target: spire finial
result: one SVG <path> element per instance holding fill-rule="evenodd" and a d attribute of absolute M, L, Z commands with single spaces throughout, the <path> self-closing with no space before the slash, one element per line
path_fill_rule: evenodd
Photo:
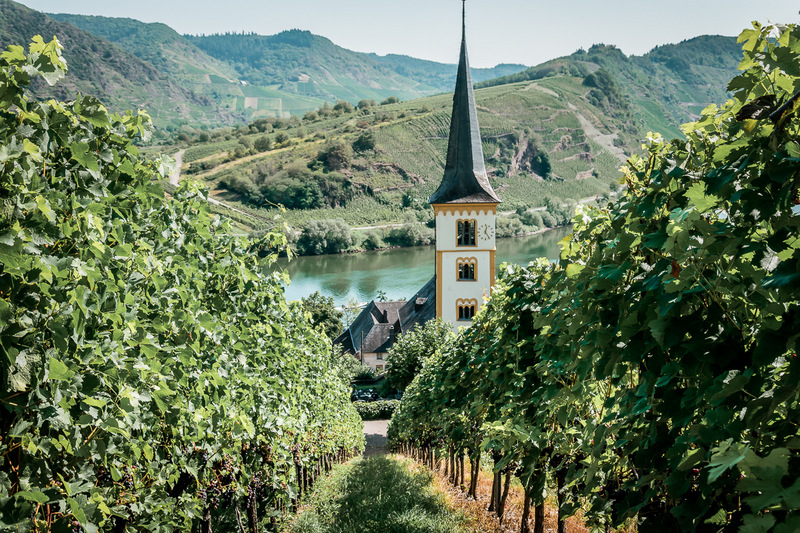
<path fill-rule="evenodd" d="M 467 0 L 462 0 L 462 39 L 465 39 L 465 1 Z"/>

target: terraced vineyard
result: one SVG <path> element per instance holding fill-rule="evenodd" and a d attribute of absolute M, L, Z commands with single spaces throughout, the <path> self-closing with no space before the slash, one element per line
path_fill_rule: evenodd
<path fill-rule="evenodd" d="M 558 60 L 573 66 L 523 81 L 476 89 L 476 101 L 486 163 L 492 183 L 503 199 L 502 211 L 521 220 L 527 232 L 542 225 L 530 217 L 522 221 L 524 212 L 546 205 L 567 205 L 584 198 L 608 195 L 618 187 L 618 167 L 639 149 L 648 131 L 677 132 L 677 119 L 690 120 L 712 96 L 725 98 L 724 72 L 731 72 L 736 62 L 725 54 L 711 60 L 698 52 L 697 43 L 690 41 L 647 57 L 626 57 L 613 47 L 599 47 Z M 296 231 L 312 220 L 340 218 L 353 227 L 428 221 L 427 202 L 443 175 L 453 96 L 444 94 L 406 102 L 360 102 L 360 108 L 341 101 L 290 119 L 260 119 L 248 126 L 206 133 L 207 142 L 188 147 L 183 171 L 204 182 L 217 197 L 260 220 L 280 215 Z M 673 56 L 686 57 L 693 76 L 683 78 L 660 63 Z M 660 86 L 651 82 L 652 71 L 664 77 L 658 83 L 681 86 L 659 101 Z M 719 37 L 715 50 L 733 44 Z M 285 204 L 290 210 L 281 213 L 276 204 Z M 249 229 L 263 229 L 259 223 Z"/>
<path fill-rule="evenodd" d="M 424 205 L 437 186 L 443 173 L 449 131 L 451 96 L 441 95 L 405 103 L 370 107 L 329 116 L 282 122 L 268 128 L 270 138 L 282 141 L 263 153 L 250 152 L 239 160 L 231 156 L 237 146 L 246 147 L 265 135 L 253 129 L 242 135 L 229 134 L 187 149 L 183 170 L 202 180 L 221 198 L 243 211 L 268 218 L 279 212 L 276 207 L 251 202 L 246 187 L 269 188 L 269 182 L 290 166 L 300 165 L 316 170 L 312 179 L 321 180 L 329 170 L 323 160 L 326 146 L 338 142 L 351 145 L 366 132 L 370 132 L 375 143 L 372 149 L 353 153 L 346 165 L 335 169 L 347 179 L 348 197 L 345 203 L 285 212 L 281 215 L 292 227 L 299 227 L 313 219 L 341 218 L 351 225 L 366 226 L 401 222 L 409 216 L 410 209 Z M 595 135 L 619 136 L 618 144 L 630 154 L 639 141 L 632 135 L 614 133 L 623 128 L 600 109 L 582 99 L 586 90 L 580 78 L 555 78 L 532 83 L 527 82 L 479 90 L 476 95 L 485 157 L 494 185 L 504 199 L 503 210 L 543 206 L 545 198 L 576 199 L 607 193 L 616 187 L 616 172 L 622 160 L 585 131 L 582 120 L 593 124 Z M 546 175 L 536 175 L 528 161 L 534 154 L 544 154 L 553 169 Z"/>

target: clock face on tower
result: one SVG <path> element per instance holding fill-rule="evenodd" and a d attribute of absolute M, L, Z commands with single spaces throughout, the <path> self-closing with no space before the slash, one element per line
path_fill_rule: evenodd
<path fill-rule="evenodd" d="M 493 226 L 489 224 L 482 224 L 479 229 L 479 236 L 481 240 L 487 241 L 491 240 L 494 235 L 495 230 Z"/>

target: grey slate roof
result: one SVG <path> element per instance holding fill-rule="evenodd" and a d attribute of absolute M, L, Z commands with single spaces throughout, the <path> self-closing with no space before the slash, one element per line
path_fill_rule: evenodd
<path fill-rule="evenodd" d="M 491 186 L 486 172 L 477 117 L 474 93 L 469 67 L 465 36 L 465 24 L 462 12 L 462 39 L 459 64 L 454 95 L 447 156 L 444 176 L 438 189 L 429 199 L 429 204 L 462 203 L 501 203 L 500 199 Z"/>
<path fill-rule="evenodd" d="M 433 277 L 410 299 L 406 301 L 384 302 L 371 301 L 361 312 L 346 331 L 334 340 L 334 345 L 340 345 L 343 351 L 351 354 L 364 353 L 386 353 L 393 344 L 397 335 L 408 331 L 418 324 L 422 324 L 435 317 L 436 307 L 435 297 L 436 293 L 435 277 Z"/>

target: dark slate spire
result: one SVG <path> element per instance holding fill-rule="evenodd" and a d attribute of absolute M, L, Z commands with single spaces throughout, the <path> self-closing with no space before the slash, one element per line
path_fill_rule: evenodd
<path fill-rule="evenodd" d="M 462 39 L 459 64 L 454 95 L 447 157 L 443 179 L 439 187 L 429 200 L 430 204 L 457 203 L 500 203 L 500 199 L 494 191 L 488 179 L 484 162 L 474 94 L 468 60 L 465 33 L 465 9 L 462 7 Z"/>

